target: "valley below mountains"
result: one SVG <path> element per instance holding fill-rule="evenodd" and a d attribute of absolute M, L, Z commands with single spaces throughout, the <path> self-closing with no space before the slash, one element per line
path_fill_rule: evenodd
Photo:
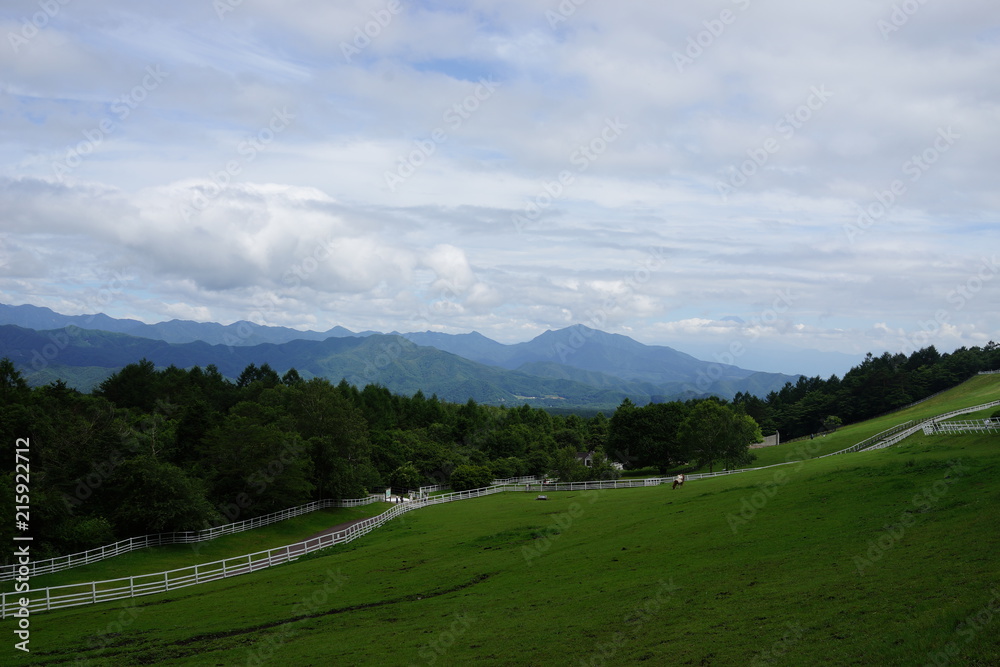
<path fill-rule="evenodd" d="M 34 386 L 59 380 L 86 393 L 123 366 L 146 359 L 161 367 L 214 367 L 234 381 L 248 365 L 268 365 L 281 375 L 293 368 L 304 378 L 322 377 L 336 383 L 343 379 L 356 386 L 379 384 L 396 393 L 411 395 L 418 391 L 452 402 L 465 402 L 471 398 L 478 403 L 576 409 L 613 409 L 626 397 L 639 404 L 715 395 L 729 399 L 739 392 L 764 396 L 801 376 L 748 370 L 732 365 L 704 361 L 669 347 L 643 344 L 630 338 L 578 325 L 543 333 L 524 343 L 503 344 L 479 334 L 353 332 L 340 326 L 321 333 L 238 322 L 228 325 L 177 320 L 150 325 L 132 320 L 120 320 L 103 315 L 65 316 L 40 307 L 0 305 L 0 357 L 9 357 Z"/>

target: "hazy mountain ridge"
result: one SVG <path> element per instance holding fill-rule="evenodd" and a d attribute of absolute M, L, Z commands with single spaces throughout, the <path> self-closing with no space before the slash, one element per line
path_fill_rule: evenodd
<path fill-rule="evenodd" d="M 0 304 L 0 324 L 9 324 L 37 330 L 50 330 L 74 326 L 83 329 L 104 331 L 160 340 L 170 343 L 187 343 L 199 341 L 230 346 L 250 346 L 266 343 L 280 344 L 296 340 L 323 340 L 327 338 L 360 335 L 337 325 L 326 332 L 302 331 L 285 327 L 259 325 L 248 321 L 238 321 L 229 325 L 175 319 L 150 325 L 136 320 L 112 318 L 104 314 L 71 316 L 59 314 L 48 308 L 29 305 L 13 306 Z"/>
<path fill-rule="evenodd" d="M 412 394 L 419 390 L 453 402 L 466 402 L 470 397 L 481 403 L 506 404 L 616 405 L 626 394 L 563 379 L 545 378 L 484 365 L 434 348 L 418 346 L 398 336 L 379 334 L 362 337 L 331 337 L 322 341 L 297 340 L 287 343 L 237 347 L 198 342 L 175 344 L 117 333 L 77 329 L 38 331 L 10 325 L 0 325 L 0 356 L 10 357 L 17 367 L 24 369 L 34 384 L 53 381 L 55 374 L 86 391 L 103 379 L 99 369 L 115 370 L 145 357 L 159 367 L 173 365 L 184 368 L 213 365 L 224 375 L 235 379 L 248 364 L 268 364 L 281 374 L 293 367 L 305 378 L 324 377 L 338 383 L 342 378 L 355 385 L 378 383 L 398 393 Z M 66 368 L 76 368 L 83 377 L 94 378 L 87 387 L 67 376 Z"/>
<path fill-rule="evenodd" d="M 236 378 L 247 365 L 268 363 L 281 374 L 294 366 L 303 377 L 324 377 L 338 383 L 342 378 L 358 386 L 377 382 L 395 392 L 411 394 L 418 390 L 460 403 L 471 397 L 480 402 L 504 404 L 527 402 L 537 405 L 615 405 L 627 396 L 639 404 L 710 394 L 731 398 L 737 391 L 765 395 L 800 376 L 756 372 L 734 366 L 702 361 L 670 347 L 645 345 L 621 334 L 612 334 L 579 325 L 546 332 L 527 342 L 505 345 L 476 332 L 456 335 L 433 332 L 400 334 L 354 333 L 340 326 L 323 333 L 239 323 L 225 325 L 175 320 L 150 326 L 133 320 L 116 320 L 105 315 L 61 316 L 46 308 L 0 306 L 0 355 L 11 357 L 37 385 L 50 382 L 56 372 L 71 385 L 87 391 L 102 379 L 100 369 L 116 369 L 145 357 L 159 366 L 215 366 L 227 377 Z M 55 322 L 67 327 L 39 331 L 25 324 L 47 325 Z M 271 338 L 278 342 L 248 343 L 260 338 Z M 110 329 L 81 328 L 101 323 Z M 15 319 L 23 324 L 1 324 Z"/>
<path fill-rule="evenodd" d="M 478 334 L 450 335 L 431 332 L 402 335 L 408 339 L 419 344 L 430 345 L 476 361 L 513 370 L 531 367 L 535 364 L 557 364 L 582 370 L 615 376 L 623 380 L 656 384 L 671 382 L 691 382 L 697 380 L 699 371 L 704 371 L 708 363 L 666 346 L 645 345 L 620 334 L 611 334 L 579 325 L 547 331 L 527 342 L 504 345 Z M 755 373 L 733 366 L 713 364 L 722 377 L 740 379 Z"/>

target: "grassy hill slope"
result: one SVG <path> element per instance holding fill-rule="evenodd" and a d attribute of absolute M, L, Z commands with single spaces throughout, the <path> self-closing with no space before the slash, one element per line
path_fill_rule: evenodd
<path fill-rule="evenodd" d="M 357 507 L 341 508 L 329 508 L 305 514 L 262 527 L 191 544 L 176 544 L 142 549 L 85 565 L 31 578 L 32 587 L 39 588 L 106 580 L 132 575 L 162 572 L 220 560 L 279 547 L 304 540 L 333 526 L 383 513 L 392 506 L 388 503 L 377 502 Z M 14 590 L 14 581 L 0 582 L 0 590 L 5 592 Z"/>
<path fill-rule="evenodd" d="M 758 458 L 750 465 L 757 467 L 779 463 L 798 457 L 794 452 L 804 443 L 808 443 L 813 456 L 819 456 L 845 449 L 889 428 L 909 420 L 916 422 L 955 410 L 1000 400 L 1000 375 L 978 375 L 949 390 L 910 407 L 862 422 L 842 427 L 835 432 L 824 435 L 812 440 L 806 439 L 787 443 L 777 446 L 753 450 Z"/>
<path fill-rule="evenodd" d="M 1000 441 L 994 435 L 916 436 L 900 447 L 690 483 L 676 492 L 667 487 L 551 494 L 549 502 L 534 501 L 535 494 L 511 493 L 418 510 L 359 540 L 314 557 L 255 574 L 136 600 L 37 615 L 32 620 L 32 652 L 26 664 L 60 664 L 83 658 L 94 664 L 257 664 L 271 660 L 286 664 L 514 664 L 749 664 L 926 664 L 940 654 L 956 665 L 993 665 L 1000 662 L 1000 514 Z"/>

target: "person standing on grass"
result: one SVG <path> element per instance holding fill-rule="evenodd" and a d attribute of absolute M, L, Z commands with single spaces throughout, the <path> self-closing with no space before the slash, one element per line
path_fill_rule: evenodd
<path fill-rule="evenodd" d="M 683 486 L 684 480 L 684 474 L 678 474 L 674 479 L 672 490 L 677 488 L 679 486 Z"/>

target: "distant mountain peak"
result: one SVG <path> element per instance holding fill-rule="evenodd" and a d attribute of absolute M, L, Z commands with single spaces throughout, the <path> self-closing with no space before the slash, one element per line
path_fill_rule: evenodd
<path fill-rule="evenodd" d="M 142 349 L 162 360 L 182 367 L 215 363 L 222 349 L 231 363 L 269 363 L 277 369 L 295 367 L 305 376 L 333 376 L 350 366 L 350 381 L 376 381 L 401 391 L 414 391 L 420 376 L 413 376 L 414 367 L 426 374 L 424 392 L 446 396 L 464 386 L 479 400 L 491 396 L 509 403 L 513 397 L 497 390 L 497 382 L 520 385 L 526 393 L 516 395 L 550 395 L 531 382 L 568 382 L 565 391 L 581 394 L 592 391 L 608 400 L 630 396 L 645 401 L 714 393 L 730 398 L 739 390 L 759 394 L 779 389 L 788 381 L 796 381 L 799 376 L 757 373 L 734 366 L 706 362 L 667 346 L 643 344 L 623 334 L 609 333 L 581 324 L 548 330 L 528 341 L 509 345 L 497 342 L 476 331 L 459 334 L 428 331 L 403 334 L 366 331 L 357 334 L 337 325 L 326 332 L 305 331 L 241 321 L 226 325 L 176 320 L 150 325 L 132 320 L 117 320 L 102 314 L 90 316 L 63 316 L 43 307 L 0 305 L 0 325 L 13 325 L 37 332 L 73 326 L 94 331 L 100 348 L 59 355 L 65 365 L 110 368 L 139 360 L 128 357 Z M 20 355 L 32 353 L 17 342 L 31 338 L 23 331 L 6 331 L 7 347 Z M 333 362 L 335 356 L 346 349 L 365 357 L 349 362 L 367 364 L 360 372 L 345 361 Z M 386 341 L 401 339 L 412 344 L 393 343 L 393 354 L 385 354 Z M 106 333 L 136 337 L 128 343 L 116 341 Z M 517 373 L 518 379 L 499 380 L 504 372 Z M 475 365 L 455 365 L 454 356 Z"/>

